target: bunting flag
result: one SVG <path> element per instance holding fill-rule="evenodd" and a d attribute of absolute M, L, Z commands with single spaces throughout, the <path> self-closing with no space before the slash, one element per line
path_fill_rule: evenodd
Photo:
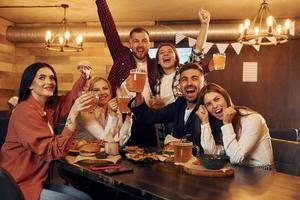
<path fill-rule="evenodd" d="M 175 43 L 177 44 L 183 40 L 186 36 L 180 33 L 176 33 L 175 38 Z"/>
<path fill-rule="evenodd" d="M 231 43 L 231 45 L 237 54 L 239 55 L 242 47 L 244 45 L 238 42 L 234 42 L 236 43 Z"/>
<path fill-rule="evenodd" d="M 206 42 L 204 46 L 204 50 L 203 50 L 205 54 L 209 51 L 214 44 L 215 43 Z"/>
<path fill-rule="evenodd" d="M 260 45 L 252 45 L 258 52 L 260 48 Z"/>
<path fill-rule="evenodd" d="M 295 21 L 292 21 L 290 25 L 290 30 L 289 31 L 290 35 L 295 36 Z"/>
<path fill-rule="evenodd" d="M 193 47 L 195 45 L 196 41 L 195 39 L 189 37 L 188 39 L 189 47 Z"/>
<path fill-rule="evenodd" d="M 229 44 L 227 43 L 217 43 L 216 45 L 220 53 L 224 53 L 227 48 Z"/>
<path fill-rule="evenodd" d="M 253 40 L 249 40 L 250 43 L 254 45 L 256 43 L 255 39 L 251 39 Z"/>
<path fill-rule="evenodd" d="M 274 37 L 266 37 L 266 39 L 267 39 L 271 42 L 276 44 L 277 42 L 276 38 Z"/>

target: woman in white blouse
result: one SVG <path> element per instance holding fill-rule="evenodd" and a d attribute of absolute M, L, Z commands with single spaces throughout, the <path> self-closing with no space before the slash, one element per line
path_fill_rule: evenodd
<path fill-rule="evenodd" d="M 273 165 L 273 157 L 271 141 L 268 128 L 265 119 L 258 113 L 246 107 L 238 106 L 234 106 L 231 100 L 231 98 L 227 91 L 217 84 L 209 83 L 201 89 L 199 96 L 199 108 L 196 114 L 202 120 L 201 129 L 201 145 L 205 154 L 222 154 L 224 153 L 229 156 L 232 164 L 247 165 L 247 166 L 260 167 L 267 169 L 272 169 Z"/>
<path fill-rule="evenodd" d="M 116 98 L 112 99 L 112 92 L 110 84 L 108 80 L 102 77 L 96 76 L 90 81 L 88 91 L 90 91 L 99 97 L 98 104 L 93 111 L 89 111 L 81 112 L 79 118 L 78 122 L 78 126 L 76 137 L 78 139 L 84 139 L 88 141 L 98 139 L 111 140 L 108 137 L 111 132 L 115 140 L 119 140 L 120 146 L 124 146 L 128 140 L 131 134 L 131 130 L 132 120 L 131 113 L 127 114 L 127 115 L 123 124 L 122 115 L 118 109 L 117 101 Z"/>

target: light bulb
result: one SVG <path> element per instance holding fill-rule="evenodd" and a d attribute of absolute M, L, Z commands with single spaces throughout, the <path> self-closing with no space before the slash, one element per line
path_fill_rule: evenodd
<path fill-rule="evenodd" d="M 291 22 L 288 18 L 285 22 L 285 29 L 289 29 L 290 27 Z"/>
<path fill-rule="evenodd" d="M 45 38 L 46 42 L 50 42 L 51 36 L 51 31 L 49 29 L 46 33 L 46 37 Z"/>
<path fill-rule="evenodd" d="M 70 32 L 68 31 L 66 31 L 64 35 L 65 39 L 68 40 L 69 40 L 70 36 Z"/>
<path fill-rule="evenodd" d="M 280 24 L 277 26 L 277 30 L 278 34 L 281 34 L 282 30 L 282 26 Z"/>
<path fill-rule="evenodd" d="M 246 19 L 244 23 L 245 29 L 248 29 L 250 25 L 250 20 L 248 19 Z"/>
<path fill-rule="evenodd" d="M 77 45 L 78 45 L 82 44 L 83 40 L 83 38 L 82 34 L 80 34 L 76 37 L 76 41 Z"/>
<path fill-rule="evenodd" d="M 240 34 L 243 34 L 244 32 L 244 25 L 242 24 L 240 24 Z"/>
<path fill-rule="evenodd" d="M 64 40 L 62 36 L 59 37 L 59 42 L 62 47 Z"/>
<path fill-rule="evenodd" d="M 259 28 L 257 27 L 255 27 L 254 30 L 255 35 L 258 35 L 259 33 Z"/>
<path fill-rule="evenodd" d="M 273 17 L 272 16 L 268 16 L 267 19 L 267 25 L 268 27 L 272 27 L 273 23 Z"/>

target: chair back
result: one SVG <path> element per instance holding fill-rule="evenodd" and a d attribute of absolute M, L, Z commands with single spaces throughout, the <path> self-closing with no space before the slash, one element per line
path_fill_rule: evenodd
<path fill-rule="evenodd" d="M 4 144 L 7 133 L 8 125 L 9 121 L 9 117 L 0 117 L 0 150 L 3 144 Z"/>
<path fill-rule="evenodd" d="M 285 140 L 294 141 L 298 141 L 299 139 L 298 133 L 298 129 L 292 128 L 290 129 L 274 130 L 270 130 L 270 136 L 273 138 L 281 139 Z"/>
<path fill-rule="evenodd" d="M 0 190 L 1 200 L 24 200 L 23 194 L 22 193 L 19 187 L 13 178 L 5 169 L 1 168 L 0 169 Z"/>
<path fill-rule="evenodd" d="M 280 172 L 292 175 L 300 176 L 300 143 L 291 141 L 277 139 L 271 138 L 272 143 L 273 153 L 275 165 L 277 171 Z"/>

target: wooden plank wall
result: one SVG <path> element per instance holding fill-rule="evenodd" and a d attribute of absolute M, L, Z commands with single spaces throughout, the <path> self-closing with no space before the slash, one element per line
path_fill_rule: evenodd
<path fill-rule="evenodd" d="M 252 46 L 244 46 L 238 56 L 231 46 L 226 51 L 227 58 L 226 63 L 226 67 L 224 71 L 215 71 L 207 75 L 206 79 L 209 81 L 218 83 L 228 90 L 232 96 L 233 102 L 237 105 L 242 105 L 247 106 L 261 113 L 265 118 L 270 128 L 275 129 L 298 128 L 300 131 L 300 105 L 299 107 L 300 98 L 300 40 L 290 40 L 286 43 L 275 46 L 261 46 L 258 53 Z M 242 82 L 243 62 L 258 62 L 258 82 Z M 210 59 L 213 53 L 218 51 L 216 49 L 212 49 L 206 58 Z"/>
<path fill-rule="evenodd" d="M 83 60 L 89 61 L 92 65 L 93 69 L 92 73 L 95 75 L 106 76 L 107 72 L 109 71 L 112 64 L 112 60 L 108 49 L 106 43 L 84 43 L 84 51 L 80 52 L 59 52 L 49 51 L 44 48 L 44 44 L 22 43 L 16 44 L 16 64 L 17 72 L 22 73 L 25 68 L 29 65 L 35 62 L 45 62 L 51 65 L 55 70 L 58 76 L 59 86 L 59 91 L 68 91 L 71 87 L 75 80 L 79 77 L 80 73 L 77 72 L 76 67 L 79 62 Z"/>
<path fill-rule="evenodd" d="M 15 84 L 16 78 L 14 74 L 15 68 L 15 45 L 12 43 L 6 40 L 6 30 L 8 26 L 13 25 L 13 23 L 12 23 L 0 18 L 0 72 L 0 110 L 7 110 L 8 108 L 7 102 L 10 97 L 15 93 L 12 89 L 16 84 L 16 82 Z"/>

